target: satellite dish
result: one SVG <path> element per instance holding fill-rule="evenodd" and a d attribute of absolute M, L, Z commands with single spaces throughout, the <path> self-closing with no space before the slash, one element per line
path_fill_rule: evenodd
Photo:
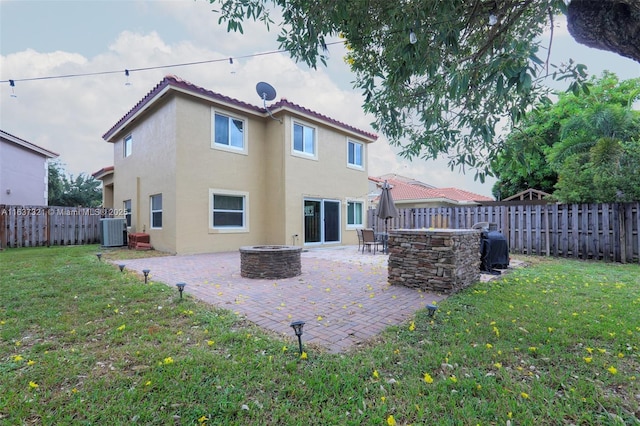
<path fill-rule="evenodd" d="M 274 100 L 276 96 L 276 91 L 273 86 L 268 83 L 264 82 L 259 82 L 256 86 L 256 90 L 258 94 L 263 100 L 265 102 Z"/>
<path fill-rule="evenodd" d="M 278 121 L 282 124 L 282 120 L 275 118 L 271 112 L 266 105 L 266 101 L 271 101 L 275 99 L 276 95 L 276 91 L 273 86 L 265 82 L 259 82 L 256 86 L 256 91 L 263 101 L 263 105 L 265 109 L 268 113 L 271 118 Z"/>

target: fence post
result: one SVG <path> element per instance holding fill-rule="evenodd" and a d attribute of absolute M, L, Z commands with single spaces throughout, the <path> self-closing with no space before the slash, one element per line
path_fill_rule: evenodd
<path fill-rule="evenodd" d="M 6 208 L 6 205 L 0 205 L 0 250 L 4 249 L 6 245 L 6 219 L 8 216 L 8 212 Z"/>

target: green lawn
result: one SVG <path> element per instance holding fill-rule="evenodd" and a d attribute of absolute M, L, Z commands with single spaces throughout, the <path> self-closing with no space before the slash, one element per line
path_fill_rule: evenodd
<path fill-rule="evenodd" d="M 308 359 L 300 359 L 295 343 L 277 338 L 230 313 L 187 297 L 180 302 L 175 288 L 154 282 L 145 285 L 143 277 L 96 259 L 97 246 L 9 249 L 0 254 L 0 424 L 90 424 L 94 425 L 155 424 L 386 425 L 390 424 L 513 425 L 528 424 L 543 425 L 640 424 L 640 266 L 529 258 L 530 267 L 518 269 L 494 282 L 479 284 L 442 302 L 434 320 L 420 311 L 410 323 L 390 328 L 365 348 L 346 354 L 328 354 L 309 349 Z"/>

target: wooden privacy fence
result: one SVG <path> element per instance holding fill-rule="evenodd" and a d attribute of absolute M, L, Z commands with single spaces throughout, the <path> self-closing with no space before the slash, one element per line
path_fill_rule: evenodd
<path fill-rule="evenodd" d="M 397 218 L 389 219 L 387 225 L 389 230 L 396 229 L 445 228 L 459 229 L 470 228 L 477 222 L 490 222 L 498 224 L 498 229 L 508 240 L 511 253 L 565 257 L 584 259 L 599 259 L 622 262 L 640 262 L 640 202 L 630 203 L 588 204 L 512 204 L 460 207 L 415 208 L 401 209 Z M 375 209 L 369 209 L 367 225 L 379 231 L 385 230 L 385 222 L 377 217 Z"/>
<path fill-rule="evenodd" d="M 100 243 L 100 219 L 104 217 L 111 217 L 106 209 L 100 208 L 37 206 L 0 205 L 0 249 L 10 247 L 27 247 L 61 245 L 76 245 Z"/>

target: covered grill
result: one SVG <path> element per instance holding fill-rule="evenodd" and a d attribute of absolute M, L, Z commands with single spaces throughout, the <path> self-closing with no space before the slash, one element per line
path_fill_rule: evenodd
<path fill-rule="evenodd" d="M 474 228 L 482 230 L 480 247 L 481 263 L 481 271 L 494 274 L 501 274 L 494 269 L 507 269 L 509 264 L 509 249 L 507 240 L 501 233 L 497 231 L 497 225 L 484 222 L 474 225 Z"/>

